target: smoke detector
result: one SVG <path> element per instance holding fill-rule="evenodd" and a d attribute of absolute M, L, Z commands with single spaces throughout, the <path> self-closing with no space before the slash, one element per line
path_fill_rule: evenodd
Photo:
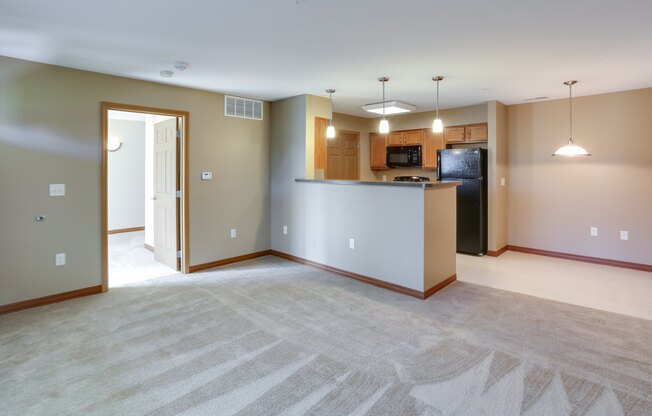
<path fill-rule="evenodd" d="M 167 70 L 162 70 L 164 71 L 160 71 L 160 76 L 165 78 L 169 78 L 173 77 L 174 73 L 173 71 Z"/>

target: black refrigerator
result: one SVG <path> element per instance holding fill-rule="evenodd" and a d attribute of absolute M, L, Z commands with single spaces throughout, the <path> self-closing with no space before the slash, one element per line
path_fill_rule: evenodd
<path fill-rule="evenodd" d="M 487 253 L 487 169 L 487 150 L 479 147 L 468 148 L 446 149 L 438 150 L 437 161 L 438 180 L 455 180 L 463 182 L 457 189 L 457 252 L 478 255 L 483 255 Z"/>

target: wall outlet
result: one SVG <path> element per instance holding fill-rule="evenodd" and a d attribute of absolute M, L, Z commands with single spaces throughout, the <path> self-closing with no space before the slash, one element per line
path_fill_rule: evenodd
<path fill-rule="evenodd" d="M 500 185 L 504 187 L 505 185 L 505 179 L 506 178 L 502 177 L 500 179 Z"/>
<path fill-rule="evenodd" d="M 230 230 L 230 236 L 232 239 L 236 238 L 237 234 L 237 232 L 235 228 Z"/>
<path fill-rule="evenodd" d="M 55 266 L 61 266 L 66 264 L 66 253 L 57 253 L 55 256 Z"/>
<path fill-rule="evenodd" d="M 597 237 L 598 235 L 598 228 L 596 227 L 591 227 L 590 230 L 590 235 L 594 237 Z"/>
<path fill-rule="evenodd" d="M 65 196 L 65 184 L 49 184 L 49 196 Z"/>
<path fill-rule="evenodd" d="M 213 175 L 212 172 L 202 172 L 201 175 L 201 180 L 205 180 L 204 181 L 208 180 L 212 180 L 213 179 Z"/>
<path fill-rule="evenodd" d="M 382 179 L 383 181 L 387 181 L 387 176 L 386 175 L 382 175 Z"/>
<path fill-rule="evenodd" d="M 284 235 L 287 235 L 288 233 L 288 229 L 287 225 L 285 225 L 283 226 L 283 230 L 282 230 Z"/>
<path fill-rule="evenodd" d="M 351 249 L 355 249 L 355 240 L 352 238 L 350 238 L 349 241 L 349 248 Z"/>
<path fill-rule="evenodd" d="M 623 240 L 628 240 L 628 231 L 622 231 L 621 229 L 620 234 L 620 239 Z"/>

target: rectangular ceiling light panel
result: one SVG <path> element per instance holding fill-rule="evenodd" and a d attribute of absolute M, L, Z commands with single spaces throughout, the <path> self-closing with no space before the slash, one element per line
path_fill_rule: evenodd
<path fill-rule="evenodd" d="M 399 101 L 385 101 L 385 114 L 387 115 L 404 113 L 409 112 L 416 110 L 416 106 Z M 378 103 L 367 104 L 360 107 L 362 108 L 360 109 L 370 112 L 383 115 L 383 107 L 382 102 Z"/>

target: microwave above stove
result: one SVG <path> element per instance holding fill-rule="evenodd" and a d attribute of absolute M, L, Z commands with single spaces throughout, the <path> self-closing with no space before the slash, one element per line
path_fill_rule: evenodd
<path fill-rule="evenodd" d="M 411 146 L 394 146 L 386 148 L 386 165 L 389 167 L 421 167 L 422 163 L 422 145 L 413 145 Z"/>

